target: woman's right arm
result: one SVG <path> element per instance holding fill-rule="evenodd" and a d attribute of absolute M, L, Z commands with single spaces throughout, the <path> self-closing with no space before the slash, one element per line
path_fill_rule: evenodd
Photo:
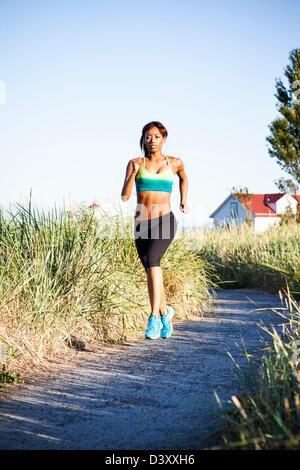
<path fill-rule="evenodd" d="M 130 160 L 127 165 L 125 178 L 121 194 L 121 199 L 124 201 L 128 201 L 131 195 L 133 186 L 134 185 L 135 177 L 139 170 L 139 165 L 138 161 Z"/>

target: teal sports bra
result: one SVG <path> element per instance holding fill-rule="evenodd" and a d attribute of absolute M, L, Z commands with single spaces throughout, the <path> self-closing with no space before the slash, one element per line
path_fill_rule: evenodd
<path fill-rule="evenodd" d="M 175 175 L 171 169 L 169 163 L 167 156 L 165 156 L 168 165 L 168 169 L 161 173 L 153 173 L 149 171 L 145 168 L 145 157 L 143 157 L 144 161 L 143 168 L 139 172 L 135 179 L 136 191 L 157 191 L 172 192 L 173 181 L 175 177 Z"/>

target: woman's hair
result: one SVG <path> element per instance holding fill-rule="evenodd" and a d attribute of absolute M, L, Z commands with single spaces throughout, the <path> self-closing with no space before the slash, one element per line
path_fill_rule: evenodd
<path fill-rule="evenodd" d="M 153 127 L 157 127 L 162 135 L 163 137 L 167 137 L 168 133 L 166 128 L 165 127 L 161 122 L 157 121 L 151 121 L 143 127 L 142 131 L 142 135 L 140 139 L 140 146 L 146 157 L 148 152 L 146 145 L 145 144 L 145 138 L 146 132 L 152 128 Z"/>

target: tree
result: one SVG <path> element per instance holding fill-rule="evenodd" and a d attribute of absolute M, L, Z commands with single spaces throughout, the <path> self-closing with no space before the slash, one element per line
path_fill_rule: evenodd
<path fill-rule="evenodd" d="M 282 177 L 277 180 L 276 181 L 276 185 L 280 192 L 283 193 L 296 194 L 298 189 L 298 185 L 294 183 L 291 179 L 286 179 Z"/>
<path fill-rule="evenodd" d="M 281 178 L 275 182 L 280 192 L 285 192 L 294 193 L 298 190 L 300 181 L 300 49 L 293 49 L 289 55 L 290 64 L 286 68 L 284 74 L 288 81 L 288 87 L 286 88 L 281 79 L 275 79 L 277 92 L 274 96 L 278 99 L 277 108 L 282 117 L 278 117 L 268 126 L 272 134 L 265 138 L 271 146 L 268 150 L 270 157 L 275 158 L 280 166 L 291 178 Z"/>
<path fill-rule="evenodd" d="M 246 218 L 244 222 L 245 223 L 250 226 L 252 226 L 253 222 L 251 214 L 252 202 L 253 197 L 253 193 L 249 193 L 249 191 L 247 187 L 243 188 L 241 187 L 239 188 L 234 186 L 231 191 L 231 192 L 235 194 L 236 198 L 244 205 L 244 202 L 247 202 L 249 209 L 245 206 L 244 207 L 246 214 Z"/>

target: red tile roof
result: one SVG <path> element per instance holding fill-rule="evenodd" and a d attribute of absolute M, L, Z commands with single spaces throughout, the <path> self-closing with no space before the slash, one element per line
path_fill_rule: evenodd
<path fill-rule="evenodd" d="M 274 203 L 284 195 L 283 193 L 273 193 L 271 194 L 265 194 L 264 197 L 264 203 Z"/>
<path fill-rule="evenodd" d="M 274 210 L 266 204 L 270 204 L 274 203 L 284 195 L 284 193 L 274 193 L 272 194 L 249 194 L 249 197 L 245 194 L 241 194 L 241 202 L 251 213 L 257 217 L 274 217 L 278 216 Z M 299 211 L 300 199 L 300 195 L 292 195 L 298 202 L 298 209 Z M 232 194 L 237 197 L 237 192 Z"/>

